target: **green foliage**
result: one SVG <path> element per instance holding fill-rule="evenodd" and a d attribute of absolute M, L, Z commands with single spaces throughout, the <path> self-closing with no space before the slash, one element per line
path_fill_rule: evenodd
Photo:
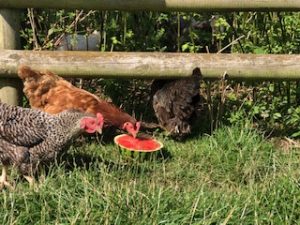
<path fill-rule="evenodd" d="M 291 82 L 265 82 L 257 87 L 249 87 L 247 84 L 247 92 L 243 91 L 235 92 L 231 91 L 226 94 L 225 112 L 224 119 L 231 124 L 239 123 L 245 121 L 254 122 L 259 127 L 270 135 L 289 135 L 293 137 L 299 137 L 300 117 L 300 108 L 298 105 L 299 100 L 295 92 L 296 88 L 295 84 L 291 84 Z M 242 89 L 246 89 L 246 87 L 242 87 Z"/>
<path fill-rule="evenodd" d="M 265 53 L 287 53 L 285 54 L 298 53 L 299 51 L 299 43 L 300 31 L 299 33 L 300 13 L 293 13 L 271 12 L 267 13 L 251 12 L 246 13 L 236 13 L 233 18 L 235 26 L 236 31 L 239 35 L 244 34 L 246 38 L 241 41 L 241 46 L 236 46 L 235 51 L 239 51 L 241 50 L 246 53 L 250 52 L 258 54 Z"/>

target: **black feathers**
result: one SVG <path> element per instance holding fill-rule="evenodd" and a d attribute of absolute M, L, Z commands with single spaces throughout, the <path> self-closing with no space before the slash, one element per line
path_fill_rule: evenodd
<path fill-rule="evenodd" d="M 159 123 L 164 129 L 170 133 L 170 135 L 178 139 L 180 139 L 191 133 L 191 124 L 196 115 L 200 102 L 200 86 L 201 72 L 199 68 L 195 68 L 191 77 L 181 79 L 173 80 L 155 80 L 152 84 L 151 88 L 151 92 L 153 96 L 153 108 Z"/>

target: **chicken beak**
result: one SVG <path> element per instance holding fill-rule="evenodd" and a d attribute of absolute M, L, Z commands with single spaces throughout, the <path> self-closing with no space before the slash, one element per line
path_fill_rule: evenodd
<path fill-rule="evenodd" d="M 135 124 L 136 128 L 134 131 L 135 132 L 132 132 L 133 137 L 136 138 L 138 133 L 139 133 L 140 128 L 141 124 L 140 122 L 136 122 L 136 126 Z"/>
<path fill-rule="evenodd" d="M 135 131 L 136 132 L 132 132 L 131 134 L 134 138 L 138 138 L 137 137 L 139 133 Z"/>
<path fill-rule="evenodd" d="M 98 128 L 97 131 L 99 134 L 102 134 L 102 128 Z"/>

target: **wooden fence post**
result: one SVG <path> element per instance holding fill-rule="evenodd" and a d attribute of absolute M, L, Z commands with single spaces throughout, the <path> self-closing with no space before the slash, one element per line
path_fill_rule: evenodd
<path fill-rule="evenodd" d="M 20 14 L 18 10 L 0 9 L 0 49 L 20 49 Z M 17 105 L 21 104 L 22 92 L 21 93 L 22 88 L 22 84 L 20 80 L 11 78 L 0 78 L 0 100 L 9 104 L 13 105 Z"/>

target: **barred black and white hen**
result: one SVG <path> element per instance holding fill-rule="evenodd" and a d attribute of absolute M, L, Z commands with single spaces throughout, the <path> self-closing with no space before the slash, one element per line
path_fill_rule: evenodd
<path fill-rule="evenodd" d="M 151 92 L 153 97 L 153 108 L 156 116 L 161 127 L 166 130 L 169 134 L 175 138 L 180 140 L 187 135 L 191 133 L 191 124 L 196 115 L 198 109 L 200 104 L 200 80 L 202 77 L 201 72 L 199 68 L 195 68 L 193 72 L 191 77 L 173 80 L 155 80 L 152 84 L 151 88 Z"/>
<path fill-rule="evenodd" d="M 97 117 L 91 116 L 78 111 L 72 110 L 65 111 L 54 116 L 38 110 L 23 108 L 16 106 L 12 106 L 0 102 L 0 160 L 3 165 L 2 171 L 2 175 L 0 178 L 0 189 L 4 187 L 12 187 L 7 180 L 7 167 L 10 165 L 14 165 L 30 184 L 34 181 L 32 175 L 36 172 L 37 168 L 40 164 L 48 163 L 52 161 L 67 147 L 71 140 L 82 132 L 93 133 L 98 131 L 101 132 L 103 124 L 103 118 L 101 114 L 97 114 Z"/>

